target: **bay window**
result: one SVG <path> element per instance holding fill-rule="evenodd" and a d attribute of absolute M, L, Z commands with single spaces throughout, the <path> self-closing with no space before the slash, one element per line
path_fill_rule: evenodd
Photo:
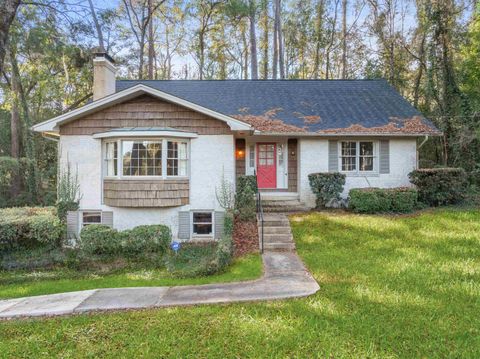
<path fill-rule="evenodd" d="M 374 172 L 376 169 L 375 161 L 376 157 L 375 153 L 376 151 L 376 143 L 373 141 L 340 141 L 340 170 L 343 172 Z"/>
<path fill-rule="evenodd" d="M 106 177 L 186 177 L 188 174 L 188 142 L 165 139 L 124 139 L 126 140 L 107 141 L 104 145 L 104 156 L 105 168 L 104 173 Z"/>

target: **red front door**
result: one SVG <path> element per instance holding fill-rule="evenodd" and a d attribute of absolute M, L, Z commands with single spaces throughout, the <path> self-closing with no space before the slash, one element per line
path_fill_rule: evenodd
<path fill-rule="evenodd" d="M 257 143 L 257 172 L 258 184 L 259 188 L 277 188 L 276 177 L 276 143 Z"/>

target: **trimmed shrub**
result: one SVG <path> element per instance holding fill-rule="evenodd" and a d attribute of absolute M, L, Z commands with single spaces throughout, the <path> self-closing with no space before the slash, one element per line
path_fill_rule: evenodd
<path fill-rule="evenodd" d="M 255 176 L 240 176 L 237 180 L 237 185 L 235 199 L 235 213 L 239 216 L 240 220 L 246 221 L 250 221 L 255 220 L 256 214 L 256 205 L 255 194 L 258 190 Z"/>
<path fill-rule="evenodd" d="M 430 169 L 419 169 L 411 172 L 409 176 L 411 183 L 417 187 L 420 201 L 431 206 L 438 206 L 459 203 L 465 199 L 467 192 L 467 176 L 465 170 L 461 168 L 432 168 Z"/>
<path fill-rule="evenodd" d="M 64 232 L 64 227 L 56 215 L 55 209 L 50 207 L 20 207 L 16 208 L 8 208 L 0 210 L 0 251 L 12 250 L 19 248 L 31 248 L 39 246 L 59 246 Z"/>
<path fill-rule="evenodd" d="M 120 243 L 120 247 L 122 254 L 135 256 L 155 253 L 164 254 L 166 251 L 171 241 L 171 233 L 170 228 L 164 225 L 141 225 L 143 226 L 138 226 L 130 230 L 123 231 L 118 233 Z"/>
<path fill-rule="evenodd" d="M 118 235 L 118 231 L 105 225 L 97 224 L 92 224 L 82 228 L 80 235 L 80 246 L 81 250 L 89 254 L 110 255 L 118 254 L 121 249 L 121 245 L 120 236 Z"/>
<path fill-rule="evenodd" d="M 80 234 L 80 247 L 82 251 L 92 254 L 107 255 L 121 255 L 127 258 L 140 257 L 147 256 L 151 254 L 158 254 L 163 255 L 166 251 L 171 241 L 171 232 L 168 226 L 160 225 L 141 225 L 129 230 L 118 231 L 107 226 L 99 224 L 92 224 L 83 228 Z"/>
<path fill-rule="evenodd" d="M 398 188 L 383 189 L 377 188 L 359 188 L 350 190 L 349 195 L 349 207 L 354 211 L 360 213 L 407 213 L 413 211 L 418 205 L 418 195 L 417 190 L 413 188 L 400 187 Z"/>
<path fill-rule="evenodd" d="M 343 191 L 343 187 L 345 184 L 346 179 L 346 175 L 338 172 L 333 172 L 331 173 L 314 173 L 308 175 L 309 183 L 312 190 L 316 197 L 316 207 L 319 208 L 326 207 L 331 201 L 336 200 L 340 200 L 340 195 Z"/>

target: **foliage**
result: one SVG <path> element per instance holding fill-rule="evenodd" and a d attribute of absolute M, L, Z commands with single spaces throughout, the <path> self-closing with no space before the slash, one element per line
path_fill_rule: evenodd
<path fill-rule="evenodd" d="M 97 224 L 92 224 L 83 227 L 80 234 L 80 243 L 79 243 L 81 250 L 89 254 L 112 255 L 118 254 L 121 249 L 121 243 L 118 235 L 118 231 L 105 225 Z"/>
<path fill-rule="evenodd" d="M 361 213 L 406 213 L 411 212 L 417 208 L 418 204 L 418 194 L 416 189 L 404 187 L 392 188 L 387 189 L 375 188 L 363 188 L 351 189 L 349 193 L 349 206 L 353 211 Z"/>
<path fill-rule="evenodd" d="M 256 206 L 255 193 L 258 191 L 255 176 L 239 176 L 237 179 L 237 185 L 235 199 L 235 212 L 240 220 L 245 221 L 251 221 L 255 219 L 256 215 Z"/>
<path fill-rule="evenodd" d="M 223 170 L 221 180 L 219 188 L 216 187 L 216 191 L 215 192 L 217 200 L 222 208 L 228 212 L 233 210 L 235 201 L 235 195 L 233 183 L 232 183 L 225 178 L 225 174 Z"/>
<path fill-rule="evenodd" d="M 467 178 L 465 170 L 461 168 L 434 168 L 430 169 L 419 169 L 414 171 L 409 174 L 410 181 L 417 187 L 419 195 L 419 200 L 431 206 L 435 206 L 459 203 L 464 200 L 467 192 Z"/>
<path fill-rule="evenodd" d="M 69 211 L 74 211 L 78 210 L 81 197 L 80 190 L 80 186 L 78 176 L 78 171 L 75 172 L 75 174 L 72 172 L 70 163 L 68 161 L 66 168 L 59 171 L 57 186 L 57 200 L 56 204 L 59 217 L 62 221 L 66 221 L 67 213 Z"/>
<path fill-rule="evenodd" d="M 15 159 L 15 158 L 5 156 L 0 158 L 0 207 L 6 207 L 32 205 L 42 204 L 45 203 L 44 198 L 46 194 L 40 187 L 34 187 L 35 194 L 33 194 L 27 185 L 26 180 L 31 174 L 31 169 L 35 166 L 35 162 L 26 158 Z"/>
<path fill-rule="evenodd" d="M 141 225 L 129 230 L 122 231 L 118 231 L 107 226 L 98 224 L 93 224 L 84 227 L 80 234 L 80 249 L 86 253 L 111 256 L 120 255 L 126 258 L 143 257 L 147 257 L 153 254 L 157 256 L 163 256 L 171 241 L 171 231 L 167 226 L 161 225 Z"/>
<path fill-rule="evenodd" d="M 167 269 L 173 276 L 182 278 L 206 276 L 221 272 L 232 262 L 233 256 L 232 227 L 229 225 L 225 227 L 222 238 L 216 242 L 196 243 L 183 243 L 179 251 L 175 252 L 172 250 L 167 251 L 166 262 Z M 232 219 L 230 215 L 226 215 L 226 221 L 231 221 Z"/>
<path fill-rule="evenodd" d="M 41 246 L 59 246 L 64 231 L 64 227 L 56 215 L 56 211 L 52 208 L 38 208 L 20 207 L 18 208 L 8 208 L 0 210 L 0 252 L 9 251 L 20 248 L 29 248 Z"/>
<path fill-rule="evenodd" d="M 242 192 L 245 188 L 249 188 L 254 192 L 252 193 L 256 193 L 258 192 L 256 176 L 250 175 L 242 175 L 237 178 L 237 182 L 236 186 L 237 188 L 237 192 Z"/>
<path fill-rule="evenodd" d="M 135 256 L 143 256 L 151 254 L 161 255 L 165 253 L 171 241 L 171 233 L 170 228 L 164 225 L 141 225 L 129 230 L 126 230 L 118 233 L 120 240 L 120 251 L 127 258 Z"/>
<path fill-rule="evenodd" d="M 340 200 L 340 196 L 343 191 L 343 186 L 345 185 L 346 175 L 338 172 L 333 172 L 331 173 L 314 173 L 308 175 L 309 183 L 312 190 L 316 197 L 316 204 L 317 208 L 327 207 L 332 201 L 336 201 Z"/>

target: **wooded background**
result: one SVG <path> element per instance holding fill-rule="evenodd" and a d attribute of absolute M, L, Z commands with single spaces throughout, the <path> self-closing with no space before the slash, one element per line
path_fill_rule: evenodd
<path fill-rule="evenodd" d="M 221 1 L 201 0 L 121 0 L 116 2 L 87 0 L 71 1 L 34 1 L 0 0 L 0 206 L 50 203 L 55 200 L 56 162 L 56 143 L 44 139 L 28 130 L 31 125 L 82 105 L 92 96 L 92 52 L 103 49 L 116 59 L 119 69 L 119 78 L 138 79 L 335 79 L 384 78 L 445 133 L 443 138 L 430 140 L 422 149 L 421 166 L 426 167 L 441 165 L 465 167 L 473 183 L 480 175 L 480 2 L 451 0 L 232 0 Z"/>

